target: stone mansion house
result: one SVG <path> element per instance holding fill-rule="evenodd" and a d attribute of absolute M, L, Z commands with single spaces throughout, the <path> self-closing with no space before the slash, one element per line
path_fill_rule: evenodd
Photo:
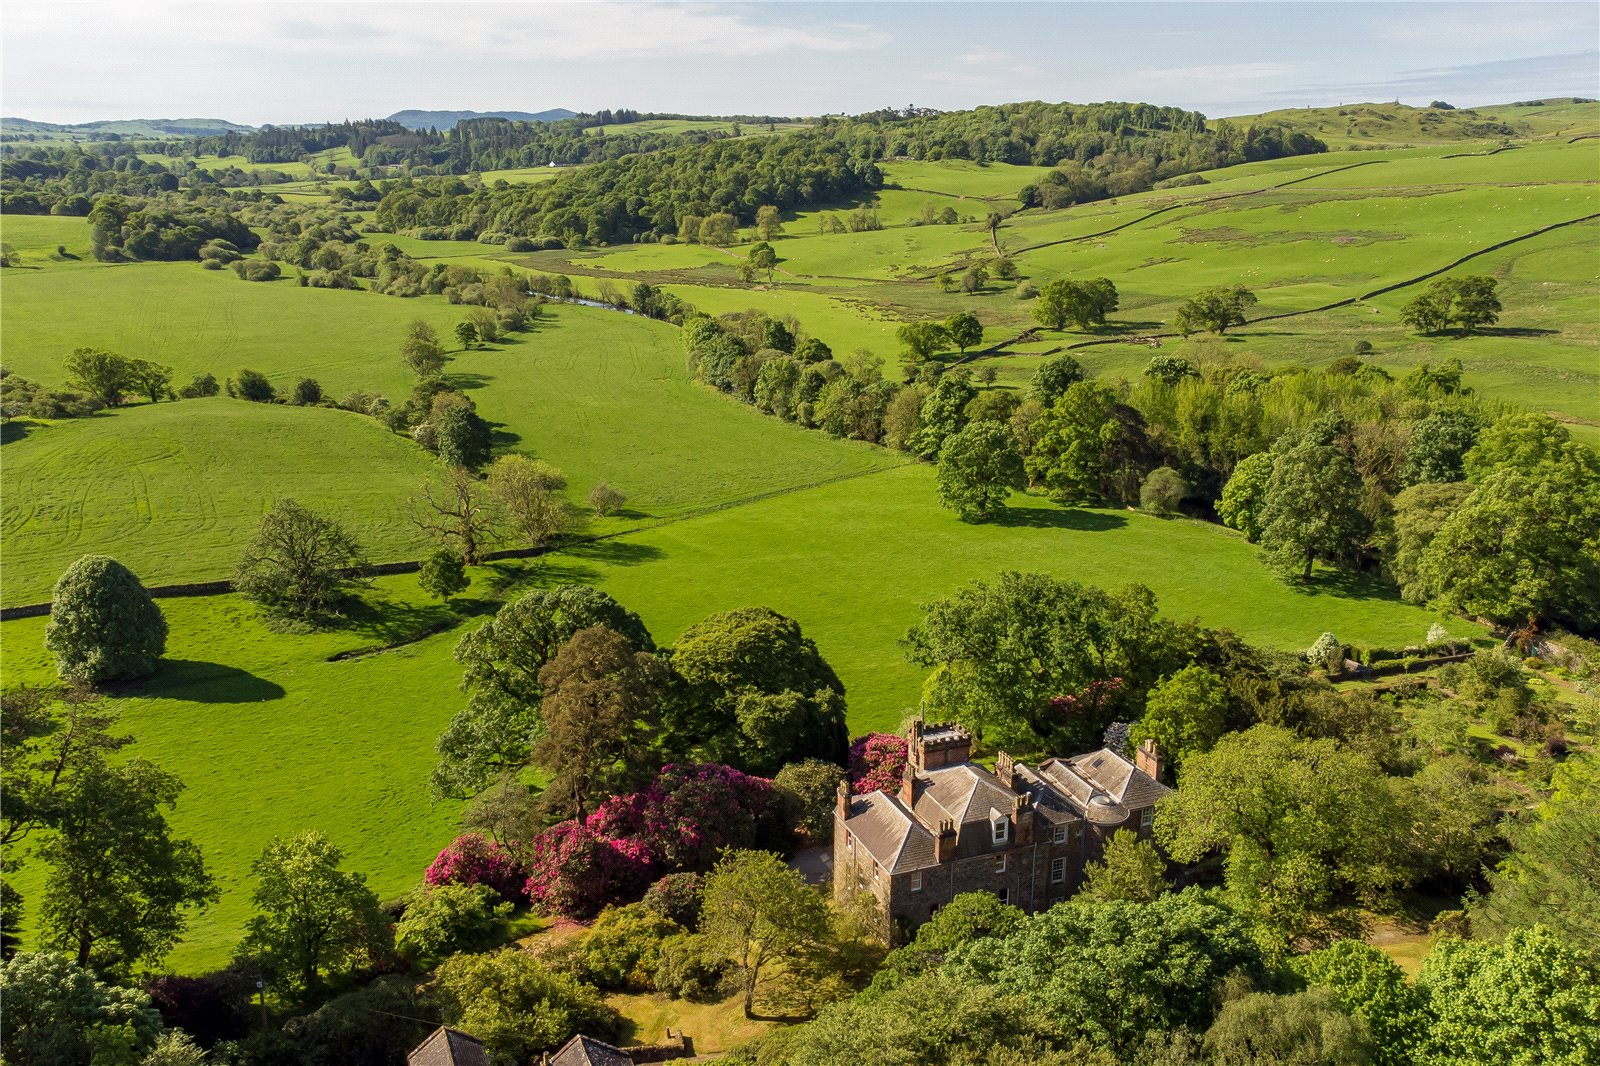
<path fill-rule="evenodd" d="M 958 893 L 986 890 L 1027 912 L 1041 911 L 1072 895 L 1080 885 L 1086 865 L 1099 857 L 1104 841 L 1119 828 L 1150 836 L 1155 802 L 1172 791 L 1159 782 L 1160 761 L 1153 743 L 1146 741 L 1132 762 L 1108 749 L 1069 758 L 1050 758 L 1031 768 L 999 753 L 995 773 L 970 761 L 972 737 L 957 724 L 925 725 L 919 719 L 911 726 L 906 770 L 898 791 L 851 795 L 843 783 L 838 794 L 833 848 L 835 897 L 841 900 L 869 890 L 881 904 L 897 939 L 924 922 Z"/>

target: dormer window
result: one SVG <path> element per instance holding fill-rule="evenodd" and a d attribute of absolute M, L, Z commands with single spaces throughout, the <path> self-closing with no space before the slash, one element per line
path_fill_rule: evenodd
<path fill-rule="evenodd" d="M 995 846 L 1005 845 L 1009 840 L 1009 821 L 1004 815 L 995 814 L 991 816 L 992 841 Z"/>

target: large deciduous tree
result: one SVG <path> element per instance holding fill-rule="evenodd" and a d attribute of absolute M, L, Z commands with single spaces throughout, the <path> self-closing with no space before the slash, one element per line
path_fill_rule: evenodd
<path fill-rule="evenodd" d="M 637 650 L 624 636 L 601 625 L 578 630 L 538 673 L 544 693 L 540 709 L 544 730 L 533 748 L 532 761 L 553 776 L 544 796 L 557 812 L 583 819 L 601 796 L 614 795 L 649 770 L 645 747 L 657 731 L 658 705 L 667 680 L 666 670 L 652 653 Z"/>
<path fill-rule="evenodd" d="M 1175 775 L 1183 762 L 1192 755 L 1209 751 L 1227 730 L 1228 718 L 1227 690 L 1223 679 L 1203 666 L 1192 664 L 1161 681 L 1151 689 L 1146 699 L 1144 715 L 1130 728 L 1129 743 L 1137 746 L 1147 739 L 1155 741 Z"/>
<path fill-rule="evenodd" d="M 502 606 L 493 618 L 460 639 L 454 656 L 464 669 L 461 687 L 468 697 L 466 708 L 455 715 L 437 744 L 440 761 L 432 773 L 432 787 L 438 795 L 465 797 L 478 792 L 501 771 L 525 765 L 544 726 L 538 711 L 544 694 L 539 671 L 578 630 L 601 625 L 623 636 L 639 651 L 653 651 L 655 646 L 643 623 L 604 592 L 585 586 L 567 586 L 528 593 Z"/>
<path fill-rule="evenodd" d="M 487 477 L 488 486 L 508 521 L 529 547 L 542 547 L 571 524 L 571 506 L 565 495 L 567 480 L 561 471 L 542 461 L 513 454 L 500 457 L 490 466 Z"/>
<path fill-rule="evenodd" d="M 1088 504 L 1101 502 L 1111 470 L 1111 451 L 1121 432 L 1121 424 L 1114 415 L 1116 396 L 1109 386 L 1096 381 L 1080 381 L 1068 386 L 1035 427 L 1036 438 L 1025 464 L 1032 483 L 1044 486 L 1056 500 L 1071 504 Z"/>
<path fill-rule="evenodd" d="M 1232 901 L 1268 935 L 1283 939 L 1330 939 L 1358 928 L 1357 904 L 1374 902 L 1409 881 L 1415 872 L 1405 847 L 1411 823 L 1404 793 L 1373 761 L 1328 739 L 1306 740 L 1278 726 L 1261 725 L 1224 737 L 1211 751 L 1189 756 L 1177 792 L 1158 805 L 1155 833 L 1170 855 L 1181 862 L 1195 862 L 1213 851 L 1225 851 L 1224 876 Z"/>
<path fill-rule="evenodd" d="M 408 324 L 401 348 L 402 361 L 421 379 L 436 378 L 442 371 L 446 362 L 446 356 L 436 331 L 425 321 L 418 319 Z"/>
<path fill-rule="evenodd" d="M 775 854 L 758 851 L 730 851 L 706 877 L 700 928 L 710 948 L 740 970 L 745 1017 L 753 1017 L 755 996 L 763 967 L 776 963 L 795 962 L 814 951 L 828 933 L 828 910 L 820 894 Z"/>
<path fill-rule="evenodd" d="M 1187 337 L 1195 332 L 1208 331 L 1222 335 L 1228 328 L 1244 325 L 1246 310 L 1259 302 L 1255 294 L 1241 286 L 1205 288 L 1181 305 L 1174 320 L 1174 325 L 1183 336 Z"/>
<path fill-rule="evenodd" d="M 1112 282 L 1105 277 L 1082 282 L 1062 279 L 1051 282 L 1041 290 L 1033 312 L 1035 318 L 1040 324 L 1059 331 L 1070 324 L 1081 330 L 1105 325 L 1108 315 L 1118 308 L 1119 296 Z"/>
<path fill-rule="evenodd" d="M 965 521 L 983 520 L 1002 509 L 1011 493 L 1026 486 L 1026 475 L 1014 435 L 1007 427 L 997 422 L 985 420 L 973 423 L 946 438 L 939 452 L 937 471 L 938 492 L 941 502 Z"/>
<path fill-rule="evenodd" d="M 250 919 L 240 953 L 257 961 L 264 970 L 285 981 L 293 992 L 309 996 L 320 986 L 324 973 L 342 972 L 372 949 L 382 925 L 376 895 L 367 887 L 363 874 L 340 869 L 343 853 L 320 831 L 308 830 L 289 837 L 274 837 L 251 868 L 258 882 L 251 898 L 257 914 Z"/>
<path fill-rule="evenodd" d="M 1263 556 L 1274 571 L 1287 578 L 1310 579 L 1314 562 L 1350 561 L 1358 552 L 1369 526 L 1361 510 L 1362 482 L 1352 463 L 1337 448 L 1308 440 L 1276 457 L 1259 515 Z"/>
<path fill-rule="evenodd" d="M 45 630 L 45 646 L 55 657 L 58 675 L 65 681 L 90 685 L 146 677 L 155 671 L 165 650 L 168 627 L 161 611 L 134 573 L 107 556 L 91 555 L 82 557 L 64 572 L 54 588 L 50 617 Z"/>
<path fill-rule="evenodd" d="M 173 836 L 162 810 L 173 807 L 183 787 L 176 777 L 139 758 L 114 767 L 97 761 L 79 775 L 51 820 L 55 832 L 40 852 L 53 869 L 43 901 L 44 940 L 49 946 L 70 952 L 80 965 L 111 971 L 161 959 L 187 927 L 186 909 L 206 906 L 220 895 L 194 843 Z"/>
<path fill-rule="evenodd" d="M 715 761 L 734 764 L 756 773 L 773 773 L 789 762 L 812 757 L 843 764 L 848 742 L 844 718 L 845 686 L 795 621 L 767 607 L 749 607 L 715 614 L 686 629 L 673 649 L 671 664 L 688 688 L 684 699 L 674 702 L 668 733 L 674 744 L 685 745 Z"/>
<path fill-rule="evenodd" d="M 458 553 L 467 565 L 478 565 L 497 540 L 501 518 L 495 500 L 474 474 L 463 466 L 448 467 L 442 483 L 437 483 L 430 477 L 424 478 L 418 494 L 407 501 L 409 518 L 420 529 L 431 534 Z"/>
<path fill-rule="evenodd" d="M 364 561 L 358 541 L 335 520 L 307 509 L 291 498 L 278 499 L 263 518 L 256 534 L 241 557 L 233 579 L 234 587 L 245 597 L 276 613 L 306 617 L 327 613 L 335 608 Z"/>
<path fill-rule="evenodd" d="M 1503 308 L 1497 294 L 1497 281 L 1492 277 L 1482 275 L 1437 279 L 1401 309 L 1401 321 L 1424 333 L 1437 333 L 1455 325 L 1466 335 L 1483 326 L 1495 324 Z"/>
<path fill-rule="evenodd" d="M 22 953 L 0 964 L 0 995 L 5 1005 L 5 1024 L 0 1029 L 0 1052 L 8 1063 L 56 1066 L 118 1061 L 129 1062 L 152 1046 L 164 1028 L 161 1017 L 144 993 L 100 981 L 92 972 L 58 953 Z M 96 1050 L 115 1047 L 114 1039 L 120 1037 L 129 1057 L 120 1060 L 96 1058 Z"/>
<path fill-rule="evenodd" d="M 983 327 L 977 316 L 970 312 L 963 311 L 951 315 L 944 323 L 945 331 L 950 343 L 954 343 L 963 356 L 968 348 L 980 343 L 983 338 Z"/>
<path fill-rule="evenodd" d="M 964 367 L 944 375 L 922 404 L 918 426 L 907 442 L 909 449 L 923 458 L 931 460 L 937 457 L 946 439 L 958 432 L 967 424 L 966 410 L 978 393 L 969 373 Z"/>

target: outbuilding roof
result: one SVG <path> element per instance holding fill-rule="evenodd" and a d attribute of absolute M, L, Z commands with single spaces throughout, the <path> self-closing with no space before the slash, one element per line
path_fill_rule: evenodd
<path fill-rule="evenodd" d="M 448 1027 L 440 1027 L 407 1055 L 408 1066 L 489 1066 L 489 1058 L 482 1043 L 470 1035 Z"/>

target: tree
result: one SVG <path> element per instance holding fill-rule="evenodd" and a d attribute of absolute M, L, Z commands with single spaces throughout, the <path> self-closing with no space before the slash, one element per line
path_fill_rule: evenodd
<path fill-rule="evenodd" d="M 1203 330 L 1223 334 L 1231 327 L 1245 325 L 1245 311 L 1259 302 L 1254 294 L 1241 286 L 1205 288 L 1181 305 L 1174 321 L 1175 326 L 1184 337 Z"/>
<path fill-rule="evenodd" d="M 988 279 L 988 270 L 983 264 L 977 263 L 968 267 L 962 274 L 959 282 L 963 292 L 969 294 L 974 294 L 982 290 Z"/>
<path fill-rule="evenodd" d="M 763 205 L 757 209 L 755 219 L 758 236 L 763 241 L 770 241 L 776 239 L 783 231 L 778 208 L 772 205 Z"/>
<path fill-rule="evenodd" d="M 417 527 L 435 536 L 446 545 L 454 548 L 468 566 L 477 566 L 482 560 L 483 554 L 496 541 L 500 517 L 483 484 L 468 469 L 453 465 L 447 471 L 442 484 L 436 484 L 430 476 L 424 479 L 418 495 L 408 499 L 408 515 Z"/>
<path fill-rule="evenodd" d="M 77 963 L 104 971 L 160 959 L 176 941 L 187 924 L 183 910 L 211 903 L 221 895 L 205 868 L 196 844 L 173 837 L 161 808 L 173 808 L 183 787 L 177 778 L 138 758 L 114 767 L 99 762 L 85 770 L 74 783 L 54 821 L 55 833 L 40 852 L 53 869 L 43 901 L 42 918 L 46 945 L 74 953 Z"/>
<path fill-rule="evenodd" d="M 1193 863 L 1215 849 L 1225 851 L 1224 880 L 1233 903 L 1269 937 L 1284 943 L 1296 938 L 1329 940 L 1358 928 L 1357 904 L 1374 901 L 1409 882 L 1414 872 L 1403 845 L 1410 826 L 1403 794 L 1371 759 L 1328 739 L 1306 740 L 1276 725 L 1259 725 L 1224 737 L 1209 751 L 1188 758 L 1178 791 L 1157 805 L 1156 836 L 1173 859 Z"/>
<path fill-rule="evenodd" d="M 65 681 L 88 685 L 144 678 L 155 672 L 165 650 L 168 628 L 162 612 L 134 574 L 108 556 L 90 555 L 78 559 L 57 581 L 53 593 L 50 618 L 45 627 L 45 646 L 55 657 L 57 673 Z"/>
<path fill-rule="evenodd" d="M 1157 684 L 1146 697 L 1145 714 L 1131 727 L 1128 743 L 1136 747 L 1148 739 L 1155 741 L 1177 778 L 1177 770 L 1187 758 L 1210 750 L 1227 731 L 1228 699 L 1223 679 L 1202 666 L 1190 664 Z"/>
<path fill-rule="evenodd" d="M 1401 475 L 1402 482 L 1408 486 L 1426 483 L 1458 482 L 1464 478 L 1464 457 L 1473 446 L 1484 424 L 1470 409 L 1444 407 L 1413 423 Z"/>
<path fill-rule="evenodd" d="M 511 453 L 501 457 L 490 466 L 487 477 L 488 489 L 497 501 L 501 511 L 518 534 L 531 547 L 542 547 L 571 524 L 570 507 L 565 495 L 567 480 L 560 471 L 547 463 Z"/>
<path fill-rule="evenodd" d="M 1035 370 L 1030 382 L 1030 394 L 1047 408 L 1053 405 L 1069 387 L 1085 379 L 1086 374 L 1081 364 L 1071 355 L 1063 354 L 1048 358 Z"/>
<path fill-rule="evenodd" d="M 658 707 L 667 679 L 663 665 L 649 652 L 639 651 L 623 636 L 601 625 L 578 630 L 540 671 L 542 734 L 533 747 L 532 761 L 553 777 L 544 794 L 556 810 L 583 820 L 592 808 L 597 796 L 616 795 L 646 764 L 645 746 L 656 733 Z"/>
<path fill-rule="evenodd" d="M 1495 324 L 1503 308 L 1497 294 L 1497 281 L 1492 277 L 1482 275 L 1437 279 L 1401 310 L 1401 321 L 1424 333 L 1437 333 L 1453 325 L 1460 327 L 1464 336 L 1483 326 Z"/>
<path fill-rule="evenodd" d="M 171 395 L 172 368 L 156 364 L 147 360 L 137 359 L 129 361 L 127 383 L 131 389 L 146 396 L 152 404 Z"/>
<path fill-rule="evenodd" d="M 817 845 L 832 841 L 837 788 L 846 776 L 837 764 L 815 759 L 807 759 L 787 765 L 777 773 L 773 783 L 789 802 L 796 826 L 804 831 L 809 841 Z"/>
<path fill-rule="evenodd" d="M 1070 323 L 1080 330 L 1106 325 L 1108 314 L 1116 310 L 1119 302 L 1119 296 L 1112 282 L 1106 278 L 1083 282 L 1062 279 L 1046 284 L 1041 291 L 1033 312 L 1036 321 L 1048 328 L 1062 330 Z"/>
<path fill-rule="evenodd" d="M 718 247 L 723 247 L 733 244 L 736 239 L 738 223 L 735 216 L 726 212 L 720 212 L 707 216 L 701 223 L 698 236 L 700 243 Z"/>
<path fill-rule="evenodd" d="M 1441 590 L 1423 578 L 1420 569 L 1423 556 L 1449 518 L 1472 492 L 1471 486 L 1460 482 L 1441 484 L 1419 483 L 1402 491 L 1393 500 L 1393 535 L 1388 541 L 1388 567 L 1400 590 L 1403 599 L 1410 603 L 1425 604 L 1436 598 Z"/>
<path fill-rule="evenodd" d="M 419 584 L 423 591 L 447 602 L 451 596 L 465 590 L 471 582 L 460 556 L 447 548 L 436 548 L 423 562 L 419 571 Z"/>
<path fill-rule="evenodd" d="M 1441 606 L 1508 625 L 1557 618 L 1586 629 L 1600 621 L 1600 463 L 1591 460 L 1562 467 L 1550 464 L 1528 474 L 1506 467 L 1489 474 L 1445 521 L 1417 560 L 1417 577 Z"/>
<path fill-rule="evenodd" d="M 1160 675 L 1171 672 L 1179 636 L 1172 624 L 1160 619 L 1150 590 L 1134 584 L 1111 592 L 1041 574 L 1001 573 L 996 584 L 972 581 L 947 598 L 923 605 L 923 615 L 902 640 L 909 661 L 934 670 L 923 685 L 923 705 L 929 713 L 961 721 L 984 747 L 1009 745 L 1016 749 L 1076 750 L 1099 739 L 1116 714 L 1130 707 Z"/>
<path fill-rule="evenodd" d="M 487 954 L 459 954 L 451 957 L 437 970 L 436 985 L 442 1016 L 447 1024 L 472 1033 L 484 1042 L 494 1066 L 509 1066 L 534 1061 L 541 1052 L 553 1051 L 578 1033 L 602 1039 L 617 1036 L 622 1022 L 617 1012 L 603 1002 L 595 989 L 564 973 L 558 973 L 540 959 L 522 949 L 510 948 Z"/>
<path fill-rule="evenodd" d="M 597 518 L 606 517 L 618 511 L 626 501 L 626 495 L 604 481 L 597 483 L 590 491 L 588 498 Z"/>
<path fill-rule="evenodd" d="M 0 963 L 0 998 L 4 999 L 6 1019 L 0 1030 L 0 1051 L 6 1062 L 39 1066 L 67 1066 L 102 1061 L 93 1056 L 106 1035 L 117 1034 L 128 1036 L 129 1051 L 136 1056 L 152 1046 L 163 1029 L 162 1019 L 144 993 L 100 981 L 93 973 L 62 955 L 51 953 L 24 953 Z"/>
<path fill-rule="evenodd" d="M 751 268 L 765 273 L 770 285 L 778 262 L 778 257 L 770 245 L 764 240 L 750 248 L 746 261 Z"/>
<path fill-rule="evenodd" d="M 901 325 L 896 329 L 896 338 L 911 356 L 918 362 L 924 361 L 936 354 L 950 340 L 943 324 L 935 322 L 915 322 Z"/>
<path fill-rule="evenodd" d="M 458 342 L 463 350 L 472 350 L 479 344 L 479 336 L 475 325 L 469 321 L 462 321 L 456 325 L 454 331 Z"/>
<path fill-rule="evenodd" d="M 467 403 L 454 403 L 444 408 L 434 421 L 438 455 L 447 466 L 474 470 L 489 460 L 491 449 L 491 432 L 487 423 Z"/>
<path fill-rule="evenodd" d="M 1342 1010 L 1366 1023 L 1374 1039 L 1373 1062 L 1379 1066 L 1407 1066 L 1421 1059 L 1429 1022 L 1426 996 L 1409 982 L 1405 973 L 1383 950 L 1355 940 L 1343 939 L 1321 950 L 1295 957 L 1291 965 L 1311 986 L 1327 989 Z"/>
<path fill-rule="evenodd" d="M 969 312 L 959 312 L 952 315 L 945 321 L 944 326 L 948 342 L 956 345 L 963 356 L 967 349 L 982 342 L 983 336 L 983 327 L 977 316 Z"/>
<path fill-rule="evenodd" d="M 257 959 L 264 970 L 284 980 L 291 989 L 309 998 L 320 986 L 323 974 L 341 972 L 369 950 L 380 922 L 377 897 L 366 885 L 363 874 L 340 869 L 343 853 L 318 830 L 306 830 L 289 837 L 274 837 L 251 867 L 258 883 L 251 898 L 257 913 L 249 920 L 240 954 Z"/>
<path fill-rule="evenodd" d="M 1085 883 L 1076 898 L 1099 902 L 1122 901 L 1148 903 L 1171 889 L 1165 878 L 1165 864 L 1150 841 L 1140 839 L 1132 830 L 1123 829 L 1115 832 L 1107 842 L 1100 861 L 1085 866 Z"/>
<path fill-rule="evenodd" d="M 232 584 L 243 596 L 275 613 L 304 617 L 321 615 L 334 609 L 364 561 L 358 542 L 338 522 L 303 507 L 291 498 L 280 498 L 263 517 L 256 534 L 239 560 Z"/>
<path fill-rule="evenodd" d="M 1600 1059 L 1600 974 L 1546 927 L 1510 931 L 1501 944 L 1447 938 L 1434 947 L 1424 960 L 1417 986 L 1426 992 L 1434 1019 L 1430 1035 L 1430 1061 L 1454 1064 L 1492 1062 L 1515 1066 L 1550 1064 L 1577 1066 Z"/>
<path fill-rule="evenodd" d="M 1026 476 L 1013 434 L 1002 424 L 986 420 L 973 423 L 946 438 L 939 452 L 937 477 L 940 501 L 965 521 L 983 520 L 1002 508 L 1011 492 L 1026 487 Z"/>
<path fill-rule="evenodd" d="M 1081 381 L 1069 386 L 1040 420 L 1034 445 L 1026 460 L 1027 473 L 1034 483 L 1043 485 L 1056 500 L 1070 504 L 1089 504 L 1101 502 L 1109 472 L 1109 453 L 1120 432 L 1120 425 L 1112 413 L 1117 399 L 1109 386 L 1097 381 Z"/>
<path fill-rule="evenodd" d="M 467 708 L 455 715 L 436 746 L 441 760 L 432 775 L 433 790 L 441 796 L 468 797 L 479 791 L 500 772 L 526 765 L 543 724 L 538 712 L 544 693 L 539 677 L 541 669 L 578 630 L 599 624 L 624 636 L 637 650 L 652 651 L 655 645 L 640 619 L 606 594 L 586 586 L 567 586 L 527 593 L 501 607 L 493 618 L 462 638 L 455 650 L 455 660 L 465 668 L 461 688 L 469 696 Z"/>
<path fill-rule="evenodd" d="M 1593 467 L 1593 458 L 1573 441 L 1566 427 L 1547 415 L 1533 412 L 1513 412 L 1500 417 L 1480 433 L 1475 444 L 1464 456 L 1463 465 L 1467 480 L 1481 482 L 1498 467 L 1510 467 L 1528 475 L 1546 465 L 1573 466 L 1581 477 L 1585 467 Z"/>
<path fill-rule="evenodd" d="M 937 458 L 945 441 L 966 426 L 966 410 L 978 393 L 972 384 L 970 374 L 965 368 L 959 368 L 941 377 L 933 392 L 921 403 L 919 425 L 908 442 L 909 449 L 925 459 Z"/>
<path fill-rule="evenodd" d="M 842 763 L 848 740 L 844 719 L 844 686 L 796 621 L 765 607 L 748 607 L 714 614 L 684 631 L 672 652 L 672 666 L 686 686 L 686 698 L 675 703 L 666 733 L 677 745 L 692 745 L 712 760 L 738 765 L 755 773 L 773 773 L 788 763 L 811 756 Z"/>
<path fill-rule="evenodd" d="M 408 325 L 401 346 L 402 359 L 408 368 L 420 378 L 425 379 L 436 377 L 441 373 L 446 362 L 446 357 L 436 331 L 425 321 L 417 318 Z"/>
<path fill-rule="evenodd" d="M 1600 885 L 1592 874 L 1600 865 L 1600 811 L 1596 810 L 1592 791 L 1583 791 L 1572 801 L 1561 803 L 1559 782 L 1556 795 L 1541 808 L 1537 819 L 1513 825 L 1507 833 L 1511 849 L 1505 859 L 1487 874 L 1489 891 L 1473 899 L 1469 912 L 1475 934 L 1501 937 L 1516 929 L 1543 923 L 1570 948 L 1594 963 L 1600 962 Z M 1570 774 L 1595 760 L 1570 756 L 1560 772 Z"/>
<path fill-rule="evenodd" d="M 240 370 L 237 376 L 228 380 L 226 390 L 229 396 L 253 402 L 266 403 L 274 402 L 276 398 L 276 390 L 267 377 L 258 371 L 246 368 Z"/>
<path fill-rule="evenodd" d="M 1189 491 L 1189 487 L 1180 474 L 1171 468 L 1163 466 L 1152 471 L 1145 478 L 1140 489 L 1140 505 L 1143 510 L 1158 515 L 1169 515 L 1178 513 L 1182 501 Z"/>
<path fill-rule="evenodd" d="M 395 945 L 398 952 L 422 968 L 429 968 L 452 953 L 481 949 L 490 941 L 500 924 L 513 911 L 513 903 L 501 901 L 494 889 L 484 884 L 466 885 L 445 883 L 418 889 L 407 898 L 405 911 L 395 928 Z"/>
<path fill-rule="evenodd" d="M 1366 1023 L 1343 1012 L 1330 990 L 1318 988 L 1290 994 L 1251 993 L 1225 1003 L 1203 1041 L 1211 1062 L 1219 1066 L 1270 1066 L 1274 1064 L 1301 1066 L 1362 1066 L 1373 1061 L 1374 1042 Z"/>
<path fill-rule="evenodd" d="M 296 383 L 293 395 L 293 403 L 298 406 L 316 406 L 322 403 L 323 397 L 322 389 L 319 383 L 313 379 L 303 378 Z"/>
<path fill-rule="evenodd" d="M 700 929 L 714 951 L 737 967 L 742 976 L 744 1016 L 754 1018 L 754 1000 L 762 967 L 796 961 L 815 949 L 828 931 L 828 911 L 820 895 L 773 853 L 756 851 L 729 851 L 706 878 Z"/>
<path fill-rule="evenodd" d="M 119 355 L 98 349 L 85 347 L 76 349 L 63 361 L 69 383 L 77 390 L 92 395 L 108 406 L 119 406 L 126 393 L 134 388 L 131 361 Z"/>
<path fill-rule="evenodd" d="M 1307 441 L 1276 457 L 1259 515 L 1263 559 L 1281 576 L 1309 581 L 1315 561 L 1333 562 L 1352 559 L 1356 555 L 1367 532 L 1368 523 L 1361 510 L 1362 487 L 1360 477 L 1348 459 L 1337 448 Z"/>
<path fill-rule="evenodd" d="M 1072 901 L 1027 918 L 1005 937 L 980 939 L 958 950 L 943 971 L 961 982 L 986 985 L 1003 994 L 1019 996 L 1048 1015 L 1061 1036 L 1086 1039 L 1119 1053 L 1120 1061 L 1137 1061 L 1130 1052 L 1148 1033 L 1185 1027 L 1202 1031 L 1213 1021 L 1223 980 L 1235 973 L 1258 978 L 1265 976 L 1261 952 L 1237 917 L 1204 892 L 1194 888 L 1162 895 L 1149 903 Z"/>
<path fill-rule="evenodd" d="M 1200 377 L 1199 372 L 1189 360 L 1181 356 L 1164 354 L 1151 357 L 1142 374 L 1169 387 L 1174 387 L 1184 380 L 1192 378 L 1196 379 Z"/>

